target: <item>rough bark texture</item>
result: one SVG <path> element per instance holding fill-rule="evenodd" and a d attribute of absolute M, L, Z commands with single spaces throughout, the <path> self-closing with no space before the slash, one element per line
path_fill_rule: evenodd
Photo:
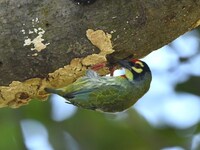
<path fill-rule="evenodd" d="M 44 86 L 43 82 L 48 82 L 47 78 L 48 74 L 70 63 L 73 58 L 83 58 L 94 53 L 98 53 L 103 50 L 97 46 L 87 38 L 86 33 L 87 29 L 101 30 L 112 35 L 111 42 L 115 51 L 112 55 L 115 57 L 123 57 L 132 53 L 138 58 L 144 57 L 151 52 L 170 42 L 179 36 L 195 27 L 198 23 L 200 11 L 200 0 L 153 0 L 155 1 L 144 0 L 140 1 L 136 0 L 97 0 L 93 3 L 89 5 L 78 5 L 72 0 L 9 0 L 1 0 L 0 3 L 0 77 L 0 106 L 6 106 L 17 107 L 16 102 L 25 103 L 32 98 L 41 94 Z M 31 95 L 32 86 L 24 87 L 30 89 L 29 93 L 23 91 L 23 88 L 8 99 L 5 93 L 9 94 L 10 86 L 16 89 L 20 86 L 15 83 L 20 83 L 33 78 L 38 81 L 30 84 L 38 91 Z M 72 77 L 69 82 L 73 82 L 81 74 Z M 59 75 L 54 84 L 51 83 L 50 86 L 55 86 L 60 77 Z M 65 74 L 69 74 L 74 69 L 70 69 Z M 82 60 L 78 60 L 84 68 Z M 99 62 L 95 60 L 91 63 Z M 12 83 L 12 81 L 21 81 L 17 82 Z M 81 72 L 86 69 L 80 69 Z"/>

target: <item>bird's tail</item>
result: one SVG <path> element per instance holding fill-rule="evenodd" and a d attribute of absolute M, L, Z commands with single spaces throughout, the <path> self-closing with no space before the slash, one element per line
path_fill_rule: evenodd
<path fill-rule="evenodd" d="M 44 90 L 48 93 L 61 95 L 60 96 L 64 95 L 62 94 L 64 93 L 60 90 L 58 90 L 50 88 L 44 88 Z"/>

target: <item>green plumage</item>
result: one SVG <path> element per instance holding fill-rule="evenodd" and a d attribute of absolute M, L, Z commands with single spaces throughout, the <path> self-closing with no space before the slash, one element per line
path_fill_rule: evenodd
<path fill-rule="evenodd" d="M 150 85 L 151 79 L 151 74 L 147 73 L 143 75 L 144 80 L 129 81 L 127 78 L 119 76 L 118 77 L 110 76 L 105 76 L 101 77 L 95 72 L 91 70 L 87 70 L 86 74 L 87 75 L 78 79 L 78 80 L 71 84 L 65 87 L 54 90 L 55 89 L 46 88 L 45 90 L 50 93 L 54 93 L 59 95 L 63 97 L 67 100 L 72 104 L 79 107 L 87 109 L 98 110 L 100 110 L 106 112 L 117 112 L 122 111 L 130 107 L 131 106 L 148 91 Z"/>

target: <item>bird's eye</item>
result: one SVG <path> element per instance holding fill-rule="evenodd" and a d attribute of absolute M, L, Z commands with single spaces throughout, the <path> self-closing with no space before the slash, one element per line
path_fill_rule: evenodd
<path fill-rule="evenodd" d="M 137 63 L 133 66 L 136 68 L 141 68 L 141 65 Z"/>

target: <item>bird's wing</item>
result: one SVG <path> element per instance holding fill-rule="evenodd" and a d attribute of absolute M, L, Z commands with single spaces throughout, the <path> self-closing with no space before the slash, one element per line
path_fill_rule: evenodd
<path fill-rule="evenodd" d="M 96 76 L 92 78 L 86 77 L 83 79 L 81 79 L 81 81 L 73 83 L 73 89 L 75 89 L 68 92 L 66 92 L 66 94 L 62 96 L 66 98 L 73 98 L 83 96 L 89 95 L 91 92 L 95 92 L 99 93 L 97 92 L 102 91 L 114 90 L 121 91 L 119 90 L 124 89 L 124 84 L 122 84 L 118 79 L 116 82 L 116 78 L 114 77 L 96 77 Z M 117 82 L 118 80 L 120 82 Z M 93 72 L 88 72 L 91 73 Z"/>
<path fill-rule="evenodd" d="M 100 77 L 95 71 L 91 70 L 87 70 L 86 75 L 86 76 L 79 78 L 77 81 L 70 85 L 66 87 L 62 88 L 60 88 L 60 91 L 63 91 L 64 95 L 61 95 L 67 99 L 73 98 L 81 95 L 87 95 L 91 92 L 96 91 L 99 89 L 104 88 L 102 89 L 106 88 L 107 89 L 115 87 L 120 88 L 124 85 L 119 82 L 115 82 L 120 80 L 116 80 L 116 77 L 112 77 L 106 76 Z"/>
<path fill-rule="evenodd" d="M 87 100 L 89 95 L 92 93 L 94 94 L 92 95 L 104 94 L 109 95 L 113 95 L 113 93 L 109 91 L 112 91 L 115 93 L 121 92 L 120 91 L 122 88 L 122 86 L 118 85 L 100 85 L 102 86 L 97 86 L 81 89 L 77 91 L 72 91 L 74 92 L 67 93 L 64 95 L 63 96 L 64 98 L 69 99 L 74 99 L 72 98 L 82 100 Z M 113 91 L 117 91 L 118 92 L 115 92 Z M 102 92 L 103 91 L 105 92 Z"/>
<path fill-rule="evenodd" d="M 130 90 L 126 89 L 119 85 L 103 85 L 101 86 L 96 88 L 88 89 L 84 89 L 74 92 L 76 91 L 64 95 L 64 99 L 65 97 L 71 105 L 72 104 L 79 107 L 95 110 L 97 109 L 102 110 L 108 111 L 107 108 L 106 109 L 107 105 L 109 107 L 108 109 L 111 109 L 113 105 L 113 110 L 115 107 L 116 103 L 119 103 L 120 107 L 122 103 L 121 102 L 127 99 L 127 94 L 130 93 Z"/>

